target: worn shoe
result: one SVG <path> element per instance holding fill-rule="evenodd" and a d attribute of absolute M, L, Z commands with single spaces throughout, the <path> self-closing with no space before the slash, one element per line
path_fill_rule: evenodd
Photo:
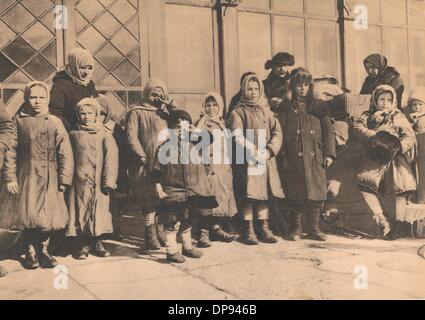
<path fill-rule="evenodd" d="M 86 260 L 88 257 L 90 250 L 90 246 L 86 245 L 82 246 L 80 250 L 79 250 L 73 254 L 74 259 L 81 260 Z"/>
<path fill-rule="evenodd" d="M 184 249 L 183 247 L 182 252 L 182 254 L 187 257 L 192 258 L 201 258 L 203 254 L 201 251 L 195 248 L 189 249 Z"/>
<path fill-rule="evenodd" d="M 37 253 L 33 245 L 31 244 L 27 246 L 25 254 L 24 262 L 24 266 L 26 269 L 30 269 L 30 270 L 39 268 L 40 266 Z"/>
<path fill-rule="evenodd" d="M 277 239 L 274 236 L 269 227 L 268 220 L 264 220 L 266 219 L 262 220 L 258 220 L 259 222 L 259 233 L 258 237 L 261 242 L 268 243 L 277 243 Z"/>
<path fill-rule="evenodd" d="M 164 229 L 164 225 L 162 224 L 157 223 L 156 225 L 157 233 L 157 238 L 159 242 L 161 247 L 166 247 L 166 231 Z"/>
<path fill-rule="evenodd" d="M 99 241 L 96 241 L 94 248 L 92 251 L 93 254 L 99 257 L 108 257 L 111 255 L 109 251 L 106 250 L 102 242 L 103 241 L 97 240 Z"/>
<path fill-rule="evenodd" d="M 48 250 L 50 240 L 49 238 L 44 241 L 42 241 L 40 246 L 39 261 L 41 267 L 44 268 L 55 268 L 58 264 L 57 260 L 51 256 Z"/>
<path fill-rule="evenodd" d="M 373 216 L 373 219 L 377 224 L 380 227 L 382 239 L 387 240 L 392 240 L 391 237 L 391 233 L 390 235 L 391 230 L 390 226 L 385 216 L 381 213 L 381 214 Z"/>
<path fill-rule="evenodd" d="M 8 273 L 6 269 L 4 267 L 0 266 L 0 277 L 5 277 Z"/>
<path fill-rule="evenodd" d="M 325 241 L 327 240 L 327 236 L 321 231 L 319 227 L 320 215 L 320 208 L 314 208 L 310 213 L 309 211 L 307 215 L 308 231 L 308 239 L 319 241 Z"/>
<path fill-rule="evenodd" d="M 161 245 L 158 239 L 157 234 L 156 224 L 152 224 L 148 226 L 147 226 L 145 230 L 145 239 L 146 249 L 149 250 L 157 250 L 161 249 Z"/>
<path fill-rule="evenodd" d="M 250 221 L 244 221 L 244 226 L 242 232 L 242 242 L 248 245 L 258 245 L 259 243 L 259 241 L 256 235 L 254 229 L 253 222 L 252 220 Z"/>
<path fill-rule="evenodd" d="M 289 214 L 290 230 L 291 230 L 287 238 L 291 241 L 298 241 L 301 239 L 302 229 L 302 224 L 301 213 L 297 212 L 290 212 Z"/>
<path fill-rule="evenodd" d="M 204 248 L 211 247 L 211 244 L 209 236 L 209 231 L 205 229 L 201 229 L 199 239 L 197 243 L 197 246 L 201 248 Z"/>
<path fill-rule="evenodd" d="M 237 237 L 236 235 L 232 235 L 226 232 L 220 227 L 216 229 L 214 229 L 212 230 L 210 236 L 211 241 L 219 241 L 229 243 L 234 241 Z"/>
<path fill-rule="evenodd" d="M 167 253 L 167 261 L 173 263 L 183 263 L 187 260 L 186 259 L 182 254 L 178 253 L 173 254 Z"/>

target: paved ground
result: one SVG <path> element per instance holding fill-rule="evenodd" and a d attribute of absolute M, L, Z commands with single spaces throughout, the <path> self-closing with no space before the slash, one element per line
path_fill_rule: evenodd
<path fill-rule="evenodd" d="M 231 244 L 215 243 L 211 248 L 203 249 L 204 257 L 198 260 L 189 259 L 185 264 L 175 265 L 166 262 L 164 250 L 153 252 L 144 252 L 139 249 L 141 238 L 137 236 L 138 222 L 134 221 L 127 224 L 127 236 L 126 243 L 108 241 L 108 247 L 112 250 L 113 256 L 105 259 L 90 256 L 87 261 L 75 261 L 71 257 L 57 258 L 62 265 L 67 267 L 68 277 L 67 289 L 59 290 L 54 288 L 54 283 L 65 285 L 52 270 L 40 270 L 30 271 L 24 270 L 19 262 L 14 260 L 5 260 L 0 263 L 7 267 L 10 273 L 7 277 L 0 279 L 0 299 L 7 299 L 412 299 L 425 299 L 425 260 L 417 255 L 417 249 L 425 242 L 416 240 L 400 240 L 396 242 L 387 242 L 380 240 L 350 239 L 331 235 L 326 243 L 304 240 L 296 243 L 283 240 L 274 245 L 247 246 L 237 242 Z M 359 278 L 355 272 L 360 272 L 364 277 Z"/>

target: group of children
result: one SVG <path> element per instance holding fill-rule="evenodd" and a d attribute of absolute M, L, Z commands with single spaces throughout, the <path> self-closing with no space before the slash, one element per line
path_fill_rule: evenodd
<path fill-rule="evenodd" d="M 51 92 L 43 82 L 29 82 L 25 89 L 25 101 L 13 119 L 13 127 L 9 136 L 0 136 L 5 155 L 0 193 L 0 227 L 23 231 L 24 267 L 30 269 L 55 267 L 58 263 L 49 251 L 49 241 L 55 232 L 66 230 L 66 235 L 74 238 L 73 258 L 86 259 L 90 252 L 103 258 L 110 255 L 101 241 L 118 226 L 115 220 L 122 206 L 123 194 L 128 194 L 143 214 L 145 225 L 145 242 L 148 249 L 155 250 L 165 246 L 168 262 L 183 263 L 187 257 L 198 258 L 203 254 L 192 243 L 192 224 L 196 217 L 200 229 L 196 246 L 203 248 L 211 246 L 211 241 L 233 242 L 237 236 L 225 229 L 226 221 L 239 213 L 241 218 L 241 241 L 250 245 L 278 242 L 269 227 L 270 211 L 290 214 L 288 240 L 297 241 L 302 237 L 302 215 L 306 217 L 305 231 L 310 239 L 325 241 L 326 237 L 319 227 L 320 214 L 328 193 L 326 170 L 336 159 L 337 138 L 329 109 L 333 99 L 319 99 L 314 92 L 314 80 L 309 71 L 303 68 L 288 69 L 294 65 L 294 57 L 287 53 L 280 53 L 266 63 L 266 69 L 273 69 L 264 83 L 254 72 L 245 73 L 241 80 L 241 90 L 232 100 L 232 110 L 226 116 L 223 99 L 216 93 L 209 93 L 202 99 L 200 120 L 194 125 L 191 116 L 171 99 L 164 82 L 153 78 L 146 84 L 140 104 L 129 109 L 125 116 L 124 129 L 112 120 L 110 107 L 105 97 L 99 96 L 91 79 L 95 62 L 88 51 L 78 48 L 70 53 L 67 67 L 55 76 Z M 418 188 L 414 171 L 422 180 L 425 176 L 421 162 L 414 168 L 416 156 L 425 152 L 417 143 L 416 136 L 425 132 L 425 98 L 423 90 L 413 91 L 409 100 L 408 117 L 397 108 L 397 94 L 391 86 L 383 84 L 373 90 L 371 108 L 354 123 L 354 135 L 368 147 L 357 179 L 362 193 L 385 239 L 396 239 L 404 223 L 404 212 L 407 196 Z M 201 131 L 212 133 L 215 129 L 222 131 L 224 136 L 232 135 L 234 145 L 243 149 L 246 156 L 242 163 L 187 162 L 179 159 L 184 153 L 195 154 Z M 390 227 L 379 202 L 378 195 L 395 195 L 397 207 L 397 221 L 394 228 Z M 211 160 L 219 149 L 222 155 L 229 151 L 223 142 L 214 140 L 209 147 Z M 178 155 L 177 162 L 163 162 L 160 157 L 173 152 Z M 187 150 L 182 140 L 185 134 L 191 135 Z M 425 202 L 423 187 L 419 188 L 418 201 Z M 259 164 L 265 168 L 260 172 L 253 170 Z M 173 135 L 178 143 L 168 144 Z M 280 205 L 285 198 L 285 209 Z"/>

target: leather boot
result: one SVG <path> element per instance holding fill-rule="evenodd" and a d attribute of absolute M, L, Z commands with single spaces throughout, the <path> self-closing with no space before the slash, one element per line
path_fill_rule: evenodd
<path fill-rule="evenodd" d="M 391 228 L 391 230 L 385 238 L 385 240 L 396 240 L 404 237 L 405 230 L 405 226 L 404 222 L 398 221 L 397 220 L 394 224 L 393 228 Z"/>
<path fill-rule="evenodd" d="M 242 232 L 242 240 L 245 244 L 250 245 L 258 245 L 259 243 L 259 241 L 255 233 L 253 222 L 252 220 L 246 221 L 247 220 L 243 221 L 244 224 Z"/>
<path fill-rule="evenodd" d="M 185 258 L 179 251 L 178 245 L 177 242 L 177 233 L 178 227 L 176 224 L 176 227 L 171 228 L 167 228 L 166 233 L 166 251 L 167 261 L 173 263 L 184 263 L 186 259 Z"/>
<path fill-rule="evenodd" d="M 108 257 L 111 255 L 109 251 L 107 251 L 103 244 L 103 243 L 100 239 L 96 239 L 96 237 L 93 244 L 92 253 L 97 256 L 104 258 L 104 257 Z"/>
<path fill-rule="evenodd" d="M 327 239 L 326 235 L 321 231 L 319 227 L 320 215 L 320 207 L 315 207 L 313 208 L 309 208 L 309 210 L 307 214 L 307 222 L 309 227 L 308 230 L 308 235 L 309 239 L 320 241 L 326 241 Z"/>
<path fill-rule="evenodd" d="M 288 238 L 291 241 L 298 241 L 301 239 L 302 229 L 302 217 L 301 212 L 290 212 L 290 232 Z"/>
<path fill-rule="evenodd" d="M 191 233 L 192 228 L 190 227 L 183 230 L 181 230 L 178 234 L 178 239 L 180 238 L 182 245 L 182 254 L 187 257 L 194 258 L 201 258 L 203 254 L 201 251 L 193 247 Z"/>
<path fill-rule="evenodd" d="M 149 250 L 157 250 L 161 249 L 161 245 L 158 239 L 157 235 L 157 231 L 155 223 L 150 225 L 146 226 L 145 233 L 145 241 L 146 249 Z"/>
<path fill-rule="evenodd" d="M 157 237 L 161 247 L 166 247 L 166 232 L 164 230 L 164 225 L 159 223 L 156 223 L 157 233 Z"/>
<path fill-rule="evenodd" d="M 57 266 L 58 265 L 57 260 L 50 255 L 48 249 L 50 238 L 41 241 L 40 246 L 39 258 L 40 266 L 43 268 L 53 268 Z"/>
<path fill-rule="evenodd" d="M 391 240 L 391 238 L 389 237 L 391 229 L 389 224 L 386 218 L 382 213 L 379 214 L 375 214 L 373 215 L 373 219 L 377 224 L 380 228 L 381 232 L 381 235 L 384 240 Z"/>
<path fill-rule="evenodd" d="M 197 245 L 198 247 L 203 248 L 211 247 L 211 244 L 209 236 L 209 231 L 206 229 L 201 229 L 200 232 L 200 234 Z"/>
<path fill-rule="evenodd" d="M 259 240 L 265 243 L 277 243 L 277 239 L 275 238 L 273 234 L 270 230 L 268 220 L 266 219 L 262 220 L 258 220 L 259 224 Z"/>
<path fill-rule="evenodd" d="M 220 225 L 216 225 L 212 227 L 212 228 L 210 236 L 211 237 L 211 241 L 219 241 L 229 243 L 234 241 L 237 237 L 236 235 L 232 235 L 226 232 L 222 229 Z"/>
<path fill-rule="evenodd" d="M 40 267 L 39 261 L 38 260 L 38 256 L 35 248 L 33 244 L 29 243 L 27 243 L 25 249 L 24 267 L 27 269 L 36 269 Z"/>
<path fill-rule="evenodd" d="M 8 273 L 6 269 L 4 267 L 0 266 L 0 277 L 5 277 Z"/>
<path fill-rule="evenodd" d="M 87 259 L 90 252 L 90 248 L 88 240 L 86 237 L 78 237 L 76 240 L 76 248 L 73 254 L 74 259 L 81 260 L 85 260 Z"/>

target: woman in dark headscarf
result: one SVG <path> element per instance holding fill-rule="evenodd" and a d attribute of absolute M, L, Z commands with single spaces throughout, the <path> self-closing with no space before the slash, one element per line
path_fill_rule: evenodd
<path fill-rule="evenodd" d="M 53 85 L 51 91 L 51 98 L 49 106 L 51 114 L 58 116 L 63 122 L 69 132 L 75 125 L 76 121 L 75 108 L 77 103 L 84 98 L 91 97 L 97 97 L 98 95 L 92 78 L 94 66 L 94 59 L 89 51 L 81 48 L 73 48 L 68 56 L 68 64 L 65 69 L 58 72 L 53 79 Z"/>
<path fill-rule="evenodd" d="M 404 89 L 404 85 L 403 81 L 400 76 L 400 74 L 394 67 L 388 66 L 388 62 L 386 57 L 380 54 L 372 54 L 364 59 L 364 66 L 368 74 L 365 80 L 361 89 L 360 94 L 371 94 L 379 86 L 385 84 L 392 86 L 396 92 L 397 103 L 397 107 L 400 109 L 401 108 L 402 96 Z"/>

